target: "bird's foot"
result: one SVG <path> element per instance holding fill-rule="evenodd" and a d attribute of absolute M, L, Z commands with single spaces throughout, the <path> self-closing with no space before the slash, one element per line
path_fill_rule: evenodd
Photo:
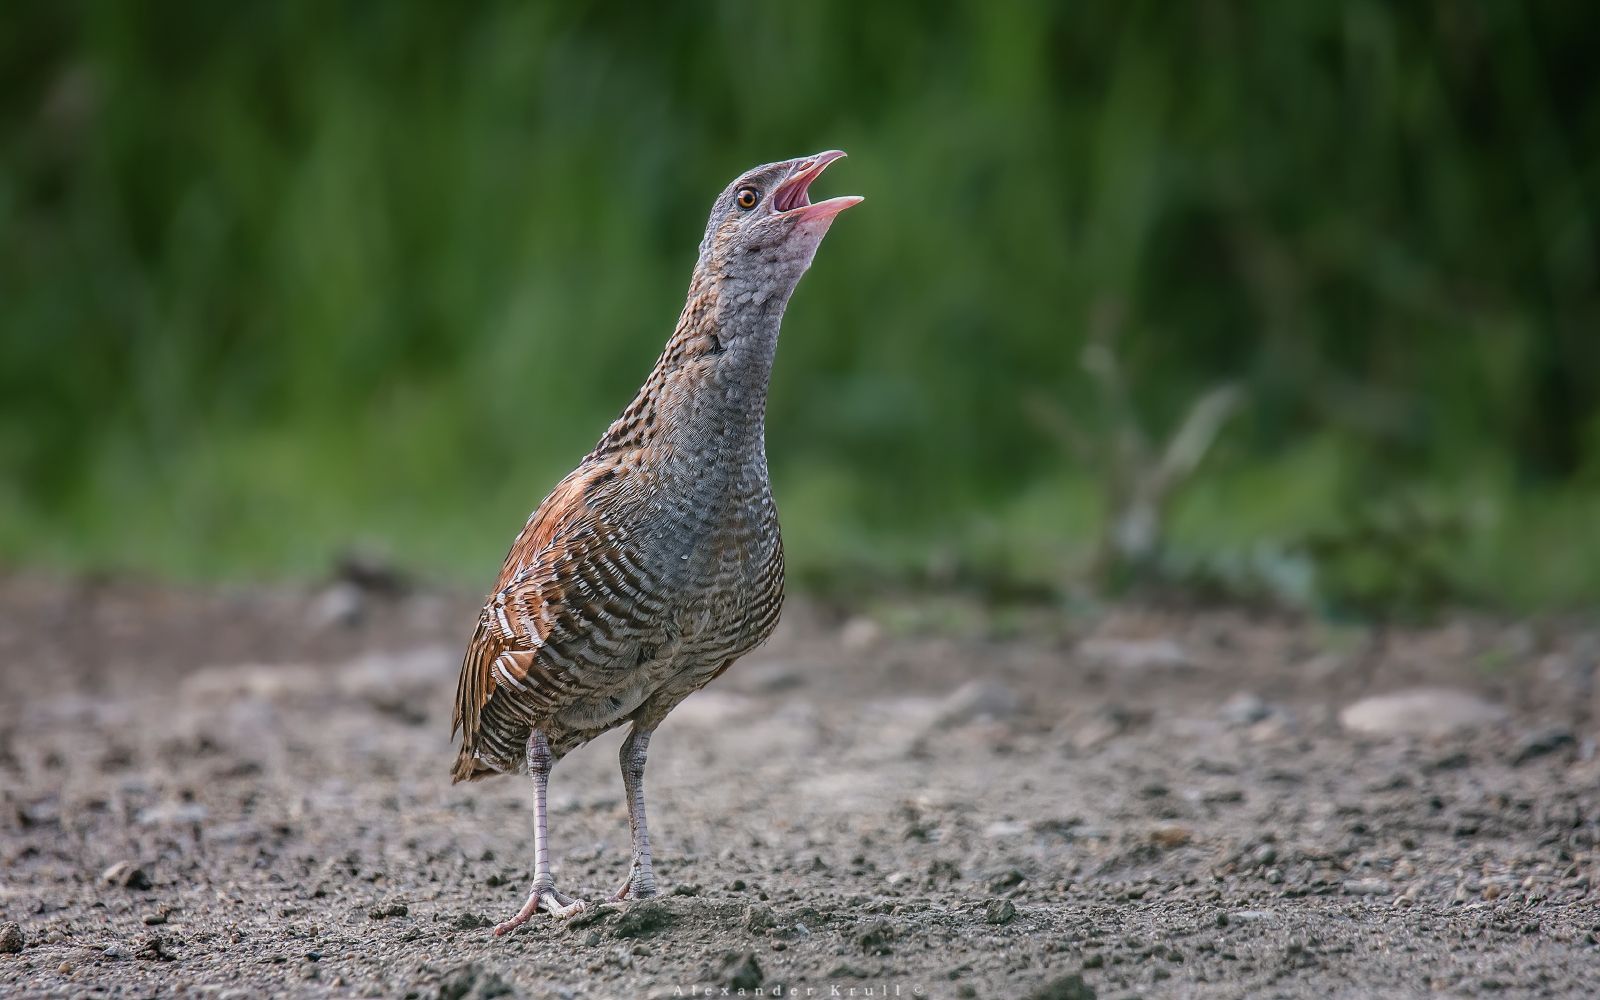
<path fill-rule="evenodd" d="M 640 900 L 651 898 L 658 895 L 653 875 L 647 872 L 642 878 L 636 870 L 630 874 L 609 898 L 609 902 L 622 902 L 629 899 Z"/>
<path fill-rule="evenodd" d="M 510 919 L 495 926 L 492 933 L 496 936 L 505 935 L 525 923 L 542 908 L 556 919 L 568 919 L 584 911 L 588 905 L 586 901 L 572 897 L 555 889 L 553 884 L 542 884 L 536 880 L 527 900 L 517 914 Z"/>

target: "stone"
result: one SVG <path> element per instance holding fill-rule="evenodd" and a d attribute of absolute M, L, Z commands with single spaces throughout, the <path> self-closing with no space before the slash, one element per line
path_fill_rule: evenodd
<path fill-rule="evenodd" d="M 1505 709 L 1468 692 L 1444 688 L 1416 688 L 1362 699 L 1345 707 L 1339 714 L 1339 721 L 1344 728 L 1352 732 L 1376 735 L 1408 735 L 1438 737 L 1462 731 L 1483 729 L 1503 722 L 1507 716 Z"/>
<path fill-rule="evenodd" d="M 1256 694 L 1249 692 L 1239 692 L 1228 699 L 1219 709 L 1219 716 L 1223 722 L 1231 726 L 1249 726 L 1267 719 L 1272 713 L 1266 702 Z"/>
<path fill-rule="evenodd" d="M 0 954 L 13 954 L 21 952 L 25 945 L 25 938 L 19 924 L 15 922 L 8 922 L 0 926 Z"/>
<path fill-rule="evenodd" d="M 770 907 L 762 904 L 751 904 L 744 909 L 742 923 L 746 930 L 752 933 L 759 933 L 769 930 L 777 925 L 777 921 Z"/>
<path fill-rule="evenodd" d="M 1080 974 L 1070 974 L 1050 980 L 1026 994 L 1027 1000 L 1096 1000 L 1097 995 L 1094 989 L 1087 984 Z"/>
<path fill-rule="evenodd" d="M 133 862 L 124 860 L 111 865 L 102 874 L 102 881 L 115 886 L 138 890 L 149 890 L 152 884 L 147 871 L 141 866 Z"/>
<path fill-rule="evenodd" d="M 1015 715 L 1019 711 L 1020 700 L 1016 692 L 1008 686 L 993 680 L 975 679 L 960 686 L 939 704 L 934 720 L 934 727 L 960 726 L 982 719 L 1004 719 Z"/>
<path fill-rule="evenodd" d="M 879 917 L 865 924 L 855 936 L 855 941 L 865 954 L 880 955 L 891 953 L 890 944 L 895 936 L 894 928 L 886 919 Z"/>
<path fill-rule="evenodd" d="M 1096 638 L 1086 640 L 1077 647 L 1078 654 L 1095 665 L 1130 672 L 1164 669 L 1171 670 L 1193 667 L 1192 659 L 1180 645 L 1171 639 L 1136 639 Z"/>
<path fill-rule="evenodd" d="M 497 973 L 473 963 L 456 968 L 446 975 L 436 994 L 439 1000 L 491 1000 L 495 998 L 515 995 L 515 989 Z"/>
<path fill-rule="evenodd" d="M 1015 905 L 1009 899 L 995 899 L 989 901 L 985 907 L 985 921 L 990 924 L 1005 925 L 1015 918 L 1017 913 Z"/>
<path fill-rule="evenodd" d="M 732 953 L 724 957 L 719 976 L 724 984 L 736 993 L 741 990 L 746 991 L 754 991 L 764 984 L 764 973 L 753 950 L 740 953 Z"/>
<path fill-rule="evenodd" d="M 1527 733 L 1517 741 L 1510 754 L 1511 764 L 1519 766 L 1534 759 L 1554 753 L 1558 750 L 1576 745 L 1575 735 L 1568 728 L 1558 726 L 1554 726 Z"/>

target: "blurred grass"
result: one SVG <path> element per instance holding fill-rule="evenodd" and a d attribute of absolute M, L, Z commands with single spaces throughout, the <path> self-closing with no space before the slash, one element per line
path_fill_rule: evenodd
<path fill-rule="evenodd" d="M 1138 405 L 1161 425 L 1217 379 L 1240 378 L 1249 402 L 1172 512 L 1174 559 L 1207 570 L 1260 564 L 1326 608 L 1408 600 L 1407 565 L 1362 527 L 1403 506 L 1461 530 L 1423 543 L 1456 595 L 1526 607 L 1586 605 L 1600 597 L 1600 297 L 1595 246 L 1600 124 L 1589 68 L 1600 17 L 1579 5 L 1456 3 L 1018 5 L 701 2 L 621 15 L 605 4 L 212 4 L 25 4 L 7 11 L 0 47 L 0 560 L 74 568 L 132 568 L 186 576 L 314 574 L 351 541 L 373 541 L 428 571 L 481 583 L 524 515 L 631 396 L 671 328 L 711 196 L 745 166 L 837 145 L 853 154 L 822 185 L 869 199 L 841 221 L 790 309 L 769 411 L 769 449 L 796 575 L 822 584 L 857 569 L 927 576 L 952 563 L 1019 580 L 1058 583 L 1086 562 L 1100 521 L 1095 469 L 1076 467 L 1022 405 L 1033 394 L 1075 403 L 1090 394 L 1077 360 L 1092 315 L 1116 308 Z M 1301 567 L 1307 539 L 1336 537 L 1338 558 Z"/>

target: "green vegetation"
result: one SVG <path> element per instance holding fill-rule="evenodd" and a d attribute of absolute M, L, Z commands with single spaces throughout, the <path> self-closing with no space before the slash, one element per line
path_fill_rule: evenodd
<path fill-rule="evenodd" d="M 1056 407 L 1092 436 L 1119 432 L 1079 359 L 1095 324 L 1112 324 L 1134 411 L 1152 428 L 1172 428 L 1200 395 L 1227 380 L 1240 386 L 1239 407 L 1169 507 L 1163 573 L 1335 609 L 1378 610 L 1467 597 L 1523 607 L 1580 605 L 1600 598 L 1600 113 L 1591 70 L 1597 14 L 1582 4 L 1344 2 L 1340 4 L 702 3 L 623 11 L 597 4 L 24 3 L 0 31 L 0 557 L 9 562 L 206 576 L 315 573 L 352 540 L 381 543 L 405 563 L 473 582 L 486 579 L 525 513 L 625 404 L 672 327 L 710 198 L 743 167 L 837 145 L 852 153 L 818 188 L 869 199 L 840 221 L 789 313 L 770 410 L 768 442 L 795 569 L 813 583 L 879 575 L 1057 584 L 1086 568 L 1098 541 L 1105 471 L 1066 449 L 1040 413 Z"/>

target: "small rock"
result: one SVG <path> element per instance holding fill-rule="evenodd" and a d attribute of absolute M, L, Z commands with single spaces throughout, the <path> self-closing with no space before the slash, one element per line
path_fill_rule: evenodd
<path fill-rule="evenodd" d="M 1527 734 L 1518 740 L 1511 753 L 1510 757 L 1512 765 L 1520 765 L 1532 760 L 1555 752 L 1561 749 L 1575 745 L 1576 741 L 1574 735 L 1570 730 L 1558 726 L 1535 731 Z"/>
<path fill-rule="evenodd" d="M 1272 712 L 1264 700 L 1254 693 L 1240 691 L 1228 699 L 1219 710 L 1219 716 L 1224 723 L 1236 727 L 1249 726 L 1267 719 Z"/>
<path fill-rule="evenodd" d="M 135 818 L 140 825 L 152 826 L 157 825 L 183 825 L 201 823 L 207 818 L 208 811 L 205 806 L 195 803 L 166 803 L 141 810 Z"/>
<path fill-rule="evenodd" d="M 880 640 L 883 634 L 883 629 L 877 622 L 863 616 L 858 616 L 849 620 L 842 629 L 840 635 L 841 643 L 848 649 L 858 651 L 870 648 Z"/>
<path fill-rule="evenodd" d="M 981 719 L 1004 719 L 1016 715 L 1021 701 L 1016 692 L 1008 686 L 993 680 L 975 679 L 960 686 L 941 702 L 933 723 L 935 728 L 963 725 Z"/>
<path fill-rule="evenodd" d="M 106 869 L 102 874 L 102 880 L 111 885 L 138 890 L 149 890 L 152 884 L 147 872 L 142 866 L 130 861 L 119 861 Z"/>
<path fill-rule="evenodd" d="M 1148 720 L 1148 713 L 1134 711 L 1115 704 L 1107 704 L 1071 733 L 1071 746 L 1080 751 L 1091 750 L 1106 743 Z"/>
<path fill-rule="evenodd" d="M 119 961 L 126 960 L 128 956 L 126 951 L 119 944 L 112 944 L 104 948 L 101 953 L 103 957 L 113 961 Z"/>
<path fill-rule="evenodd" d="M 879 917 L 865 924 L 855 937 L 856 944 L 868 955 L 880 955 L 889 954 L 891 950 L 889 946 L 895 936 L 894 928 L 886 919 Z"/>
<path fill-rule="evenodd" d="M 177 957 L 168 950 L 167 942 L 158 935 L 151 935 L 143 941 L 140 947 L 135 953 L 135 957 L 141 960 L 152 961 L 173 961 Z"/>
<path fill-rule="evenodd" d="M 164 912 L 147 912 L 141 915 L 141 922 L 147 926 L 154 926 L 163 925 L 168 922 L 168 915 Z"/>
<path fill-rule="evenodd" d="M 1150 838 L 1152 843 L 1165 849 L 1175 849 L 1189 844 L 1193 838 L 1192 831 L 1185 827 L 1176 825 L 1169 825 L 1156 828 L 1151 833 Z"/>
<path fill-rule="evenodd" d="M 394 903 L 390 904 L 374 906 L 368 910 L 368 917 L 374 920 L 379 920 L 391 917 L 403 917 L 408 915 L 409 911 L 407 905 L 403 903 Z"/>
<path fill-rule="evenodd" d="M 989 882 L 988 887 L 991 892 L 1003 892 L 1016 887 L 1027 880 L 1026 876 L 1018 869 L 1012 868 L 995 875 Z"/>
<path fill-rule="evenodd" d="M 804 686 L 806 682 L 805 674 L 797 664 L 784 661 L 775 661 L 760 664 L 740 673 L 739 680 L 741 689 L 752 694 L 765 695 L 784 693 Z"/>
<path fill-rule="evenodd" d="M 1096 1000 L 1097 993 L 1084 980 L 1080 974 L 1071 974 L 1056 978 L 1038 987 L 1026 995 L 1028 1000 Z"/>
<path fill-rule="evenodd" d="M 1345 707 L 1339 714 L 1340 725 L 1353 732 L 1381 735 L 1412 735 L 1436 737 L 1464 730 L 1482 729 L 1502 722 L 1507 714 L 1504 708 L 1464 691 L 1438 688 L 1417 688 L 1363 699 Z"/>
<path fill-rule="evenodd" d="M 472 963 L 453 969 L 441 982 L 436 995 L 439 1000 L 491 1000 L 495 998 L 514 995 L 515 989 L 495 972 Z M 337 979 L 334 985 L 340 985 Z"/>
<path fill-rule="evenodd" d="M 328 587 L 315 598 L 309 610 L 308 616 L 313 627 L 319 629 L 335 627 L 350 627 L 359 623 L 366 611 L 366 596 L 360 586 L 348 581 L 339 581 Z"/>
<path fill-rule="evenodd" d="M 1179 644 L 1169 639 L 1131 639 L 1100 638 L 1087 640 L 1079 644 L 1077 651 L 1079 655 L 1097 665 L 1127 671 L 1140 671 L 1154 669 L 1174 669 L 1192 666 L 1192 659 Z"/>
<path fill-rule="evenodd" d="M 746 930 L 752 933 L 761 933 L 778 925 L 771 907 L 761 904 L 751 904 L 744 909 L 742 923 Z"/>
<path fill-rule="evenodd" d="M 1345 880 L 1341 888 L 1346 895 L 1363 896 L 1386 895 L 1390 892 L 1390 887 L 1386 880 L 1375 878 Z"/>
<path fill-rule="evenodd" d="M 623 914 L 612 929 L 612 936 L 618 938 L 640 938 L 650 936 L 672 925 L 675 921 L 675 914 L 658 900 L 646 900 L 635 905 Z"/>
<path fill-rule="evenodd" d="M 985 907 L 985 921 L 990 924 L 1005 925 L 1015 918 L 1017 913 L 1015 905 L 1009 899 L 995 899 L 989 901 Z"/>
<path fill-rule="evenodd" d="M 718 979 L 733 991 L 755 991 L 764 984 L 763 971 L 753 950 L 740 953 L 729 953 L 723 960 Z"/>
<path fill-rule="evenodd" d="M 487 917 L 478 913 L 463 913 L 456 916 L 450 925 L 458 930 L 472 930 L 492 926 L 493 922 Z"/>
<path fill-rule="evenodd" d="M 21 952 L 25 945 L 25 938 L 19 924 L 15 922 L 8 922 L 0 926 L 0 954 L 12 954 Z"/>
<path fill-rule="evenodd" d="M 673 896 L 692 897 L 699 896 L 702 891 L 702 887 L 697 883 L 689 882 L 691 883 L 681 883 L 674 886 L 669 895 Z"/>

